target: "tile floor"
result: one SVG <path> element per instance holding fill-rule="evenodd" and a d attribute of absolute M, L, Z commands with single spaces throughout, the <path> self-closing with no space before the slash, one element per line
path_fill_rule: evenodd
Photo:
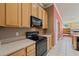
<path fill-rule="evenodd" d="M 74 50 L 73 51 L 71 42 L 72 38 L 70 37 L 63 37 L 63 39 L 58 41 L 57 45 L 48 52 L 47 56 L 79 56 L 79 51 Z"/>

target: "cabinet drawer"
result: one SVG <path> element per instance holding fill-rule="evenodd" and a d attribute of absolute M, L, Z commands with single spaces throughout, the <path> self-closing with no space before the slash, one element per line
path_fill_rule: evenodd
<path fill-rule="evenodd" d="M 30 45 L 32 46 L 27 47 L 27 52 L 31 51 L 31 50 L 35 49 L 35 44 Z"/>
<path fill-rule="evenodd" d="M 27 51 L 27 56 L 35 56 L 35 49 L 32 50 L 28 52 Z"/>
<path fill-rule="evenodd" d="M 22 49 L 10 55 L 11 56 L 26 56 L 26 49 Z"/>

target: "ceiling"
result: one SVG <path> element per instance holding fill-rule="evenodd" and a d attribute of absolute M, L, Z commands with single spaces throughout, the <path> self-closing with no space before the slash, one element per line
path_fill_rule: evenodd
<path fill-rule="evenodd" d="M 56 5 L 62 18 L 63 23 L 68 23 L 79 22 L 79 3 L 56 3 Z"/>
<path fill-rule="evenodd" d="M 54 4 L 52 3 L 40 3 L 39 6 L 40 4 L 43 8 L 47 8 L 51 6 L 52 5 Z"/>

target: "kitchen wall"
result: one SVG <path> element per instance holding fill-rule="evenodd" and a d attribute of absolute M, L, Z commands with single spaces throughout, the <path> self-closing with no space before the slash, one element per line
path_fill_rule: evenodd
<path fill-rule="evenodd" d="M 18 40 L 24 39 L 22 38 L 25 37 L 25 32 L 30 31 L 39 31 L 40 34 L 44 34 L 42 29 L 30 28 L 31 29 L 25 28 L 10 28 L 0 27 L 0 40 L 2 43 L 3 44 L 11 42 Z M 19 32 L 19 36 L 18 34 Z M 17 35 L 17 36 L 16 37 L 16 35 Z"/>
<path fill-rule="evenodd" d="M 54 6 L 53 5 L 47 8 L 48 16 L 48 27 L 47 34 L 52 34 L 53 36 L 53 32 L 54 28 L 53 30 L 54 26 Z"/>
<path fill-rule="evenodd" d="M 52 6 L 51 6 L 47 8 L 48 16 L 48 27 L 47 34 L 51 34 L 53 39 L 53 42 L 52 42 L 54 46 L 55 42 L 55 30 L 54 32 L 55 28 L 54 30 L 55 26 L 54 28 L 55 22 L 53 21 L 58 20 L 58 37 L 61 37 L 63 33 L 63 25 L 62 20 L 59 14 L 58 13 L 58 12 L 53 4 Z"/>
<path fill-rule="evenodd" d="M 52 45 L 54 45 L 54 5 L 51 6 L 47 8 L 48 16 L 48 25 L 47 34 L 51 34 L 52 36 Z"/>
<path fill-rule="evenodd" d="M 63 23 L 61 17 L 61 15 L 59 15 L 57 10 L 55 6 L 53 5 L 47 8 L 48 16 L 48 27 L 47 34 L 52 34 L 54 37 L 54 20 L 56 20 L 57 18 L 58 22 L 58 31 L 59 29 L 58 33 L 59 31 L 59 36 L 62 36 L 63 32 Z"/>

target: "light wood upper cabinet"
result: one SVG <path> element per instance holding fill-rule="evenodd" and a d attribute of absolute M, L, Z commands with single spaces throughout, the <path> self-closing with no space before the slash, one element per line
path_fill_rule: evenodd
<path fill-rule="evenodd" d="M 45 24 L 46 24 L 45 28 L 48 28 L 48 15 L 46 11 L 45 12 L 45 20 L 46 20 Z"/>
<path fill-rule="evenodd" d="M 38 10 L 38 18 L 43 20 L 43 7 L 42 9 L 39 5 Z"/>
<path fill-rule="evenodd" d="M 48 16 L 47 11 L 45 11 L 42 7 L 38 6 L 38 18 L 42 20 L 43 24 L 42 28 L 45 29 L 49 28 L 48 27 Z"/>
<path fill-rule="evenodd" d="M 48 27 L 48 15 L 46 11 L 44 9 L 43 12 L 43 29 L 47 29 Z"/>
<path fill-rule="evenodd" d="M 5 4 L 1 3 L 0 4 L 0 26 L 5 26 Z"/>
<path fill-rule="evenodd" d="M 21 18 L 20 12 L 21 14 L 20 10 L 21 11 L 20 7 L 21 9 L 20 4 L 14 3 L 7 3 L 6 6 L 6 25 L 11 26 L 16 26 L 14 27 L 20 26 L 20 23 L 18 23 L 22 20 L 21 19 L 20 16 Z"/>
<path fill-rule="evenodd" d="M 32 8 L 32 4 L 30 3 L 26 3 L 22 4 L 22 27 L 28 27 L 29 29 L 30 25 L 30 19 Z"/>
<path fill-rule="evenodd" d="M 46 11 L 41 7 L 34 3 L 30 4 L 32 3 L 22 3 L 24 4 L 16 3 L 7 3 L 5 4 L 0 4 L 0 26 L 4 26 L 17 27 L 25 27 L 30 28 L 30 16 L 34 16 L 40 19 L 42 19 L 43 23 L 43 27 L 41 28 L 46 29 L 48 28 L 48 16 Z"/>
<path fill-rule="evenodd" d="M 38 17 L 38 8 L 37 4 L 33 3 L 32 6 L 32 16 Z"/>

